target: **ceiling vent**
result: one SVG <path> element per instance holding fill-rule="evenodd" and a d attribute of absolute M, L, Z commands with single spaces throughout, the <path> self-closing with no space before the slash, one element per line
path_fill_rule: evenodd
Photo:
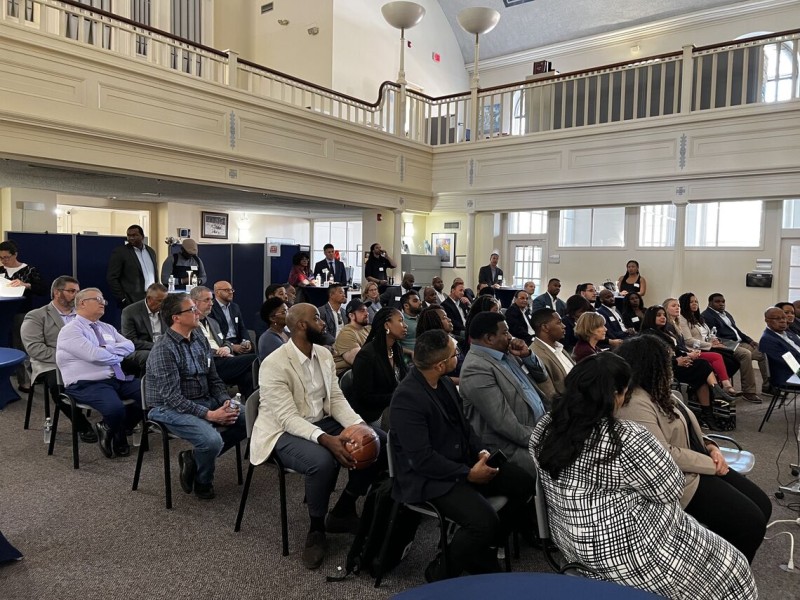
<path fill-rule="evenodd" d="M 261 14 L 264 14 L 273 10 L 274 8 L 274 2 L 270 2 L 261 6 Z"/>
<path fill-rule="evenodd" d="M 451 222 L 444 222 L 443 226 L 445 230 L 460 230 L 460 221 L 455 221 Z"/>

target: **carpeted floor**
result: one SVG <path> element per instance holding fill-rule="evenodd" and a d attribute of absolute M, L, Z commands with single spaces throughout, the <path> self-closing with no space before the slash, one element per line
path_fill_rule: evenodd
<path fill-rule="evenodd" d="M 422 571 L 434 553 L 437 533 L 433 522 L 423 522 L 410 556 L 386 577 L 382 587 L 376 590 L 367 576 L 329 584 L 324 578 L 342 564 L 352 537 L 345 535 L 329 535 L 330 551 L 322 568 L 314 573 L 304 569 L 298 559 L 308 525 L 300 477 L 289 477 L 290 557 L 281 557 L 277 478 L 273 468 L 257 468 L 241 533 L 232 532 L 241 490 L 236 484 L 233 452 L 218 460 L 215 500 L 205 503 L 183 493 L 177 481 L 177 451 L 187 446 L 176 441 L 172 451 L 174 510 L 165 510 L 159 442 L 146 456 L 139 491 L 130 491 L 136 457 L 106 460 L 95 445 L 81 444 L 81 469 L 73 471 L 68 431 L 60 432 L 54 456 L 47 457 L 42 435 L 43 413 L 41 397 L 38 393 L 30 431 L 23 431 L 25 401 L 13 403 L 0 413 L 0 531 L 26 555 L 23 561 L 0 568 L 0 597 L 4 600 L 43 599 L 67 600 L 178 599 L 182 598 L 283 599 L 324 597 L 349 600 L 387 598 L 399 591 L 423 583 Z M 777 480 L 790 481 L 789 463 L 797 461 L 796 437 L 791 434 L 777 466 L 776 460 L 795 418 L 794 407 L 775 413 L 761 434 L 756 431 L 768 404 L 752 405 L 740 401 L 737 431 L 732 434 L 758 457 L 752 477 L 773 499 L 774 518 L 798 518 L 798 495 L 776 501 Z M 763 543 L 753 567 L 762 600 L 781 600 L 800 597 L 800 576 L 779 569 L 788 560 L 789 540 L 786 535 Z M 512 564 L 515 571 L 549 571 L 540 551 L 522 545 L 522 557 Z M 770 533 L 782 530 L 800 534 L 797 524 L 773 526 Z"/>

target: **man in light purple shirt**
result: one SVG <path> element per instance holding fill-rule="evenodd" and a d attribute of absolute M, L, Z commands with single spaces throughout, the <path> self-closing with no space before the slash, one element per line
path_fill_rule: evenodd
<path fill-rule="evenodd" d="M 133 343 L 121 335 L 113 326 L 99 321 L 104 313 L 107 303 L 98 288 L 87 288 L 77 293 L 75 301 L 76 317 L 60 331 L 57 342 L 56 363 L 61 373 L 66 392 L 77 402 L 90 406 L 103 416 L 103 421 L 96 424 L 100 449 L 106 457 L 130 455 L 130 450 L 125 431 L 132 428 L 142 419 L 140 381 L 124 374 L 121 367 L 122 360 L 135 350 Z M 125 406 L 122 399 L 132 399 L 135 403 Z"/>

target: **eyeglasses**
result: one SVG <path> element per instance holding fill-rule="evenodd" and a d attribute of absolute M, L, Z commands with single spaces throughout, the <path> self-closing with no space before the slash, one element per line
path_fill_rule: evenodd
<path fill-rule="evenodd" d="M 88 297 L 90 298 L 85 298 L 83 299 L 84 301 L 89 300 L 93 300 L 104 306 L 108 306 L 108 303 L 104 298 L 100 297 Z"/>
<path fill-rule="evenodd" d="M 0 257 L 0 261 L 2 261 L 6 260 L 11 259 L 13 255 L 3 255 L 1 256 Z"/>
<path fill-rule="evenodd" d="M 193 306 L 189 308 L 184 310 L 179 311 L 175 314 L 181 314 L 189 312 L 196 313 L 198 312 L 198 308 L 195 306 Z"/>

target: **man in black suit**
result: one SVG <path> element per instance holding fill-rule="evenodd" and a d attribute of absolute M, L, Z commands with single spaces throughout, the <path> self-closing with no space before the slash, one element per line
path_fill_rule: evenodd
<path fill-rule="evenodd" d="M 410 272 L 406 272 L 404 275 L 400 285 L 387 288 L 380 297 L 380 302 L 383 307 L 393 307 L 402 310 L 402 307 L 400 301 L 402 296 L 414 290 L 415 276 Z"/>
<path fill-rule="evenodd" d="M 505 316 L 509 332 L 516 338 L 524 340 L 527 346 L 532 343 L 534 335 L 534 331 L 531 320 L 531 310 L 528 303 L 529 298 L 528 293 L 523 290 L 520 290 L 515 293 L 513 302 L 506 311 Z"/>
<path fill-rule="evenodd" d="M 465 324 L 469 309 L 468 303 L 466 307 L 462 300 L 464 297 L 464 283 L 459 281 L 455 281 L 451 287 L 450 294 L 441 304 L 453 324 L 453 335 L 462 339 L 465 337 Z"/>
<path fill-rule="evenodd" d="M 319 275 L 322 282 L 330 280 L 333 283 L 338 283 L 345 286 L 348 282 L 346 269 L 343 262 L 335 258 L 335 249 L 333 245 L 329 243 L 322 247 L 326 258 L 315 264 L 313 275 L 315 276 Z"/>
<path fill-rule="evenodd" d="M 156 255 L 152 248 L 144 244 L 144 231 L 139 225 L 131 225 L 126 232 L 127 243 L 122 246 L 115 248 L 110 257 L 107 272 L 107 281 L 120 307 L 125 307 L 144 298 L 148 287 L 153 283 L 158 281 Z"/>
<path fill-rule="evenodd" d="M 459 576 L 465 571 L 474 574 L 500 571 L 496 550 L 512 527 L 525 527 L 530 521 L 526 514 L 526 502 L 535 492 L 535 481 L 531 474 L 508 462 L 496 469 L 485 464 L 490 454 L 460 411 L 462 403 L 454 384 L 445 375 L 455 368 L 458 351 L 454 340 L 442 330 L 429 330 L 417 339 L 414 358 L 415 369 L 397 385 L 390 407 L 390 442 L 396 468 L 393 497 L 399 501 L 409 503 L 432 502 L 443 515 L 459 525 L 448 547 L 447 572 L 439 556 L 425 568 L 425 579 L 431 581 Z M 506 506 L 497 514 L 486 498 L 499 495 L 509 498 Z"/>
<path fill-rule="evenodd" d="M 712 293 L 708 299 L 708 308 L 702 312 L 702 316 L 709 329 L 716 329 L 716 337 L 727 347 L 733 350 L 743 349 L 751 353 L 751 360 L 744 360 L 740 364 L 741 387 L 744 399 L 757 404 L 762 402 L 757 393 L 754 371 L 752 367 L 752 359 L 758 362 L 762 377 L 762 392 L 768 393 L 770 389 L 767 358 L 759 351 L 757 343 L 738 328 L 731 314 L 725 310 L 725 299 L 722 293 Z"/>
<path fill-rule="evenodd" d="M 489 265 L 482 266 L 479 271 L 479 277 L 478 284 L 482 283 L 495 288 L 499 288 L 503 283 L 503 271 L 498 267 L 499 255 L 497 252 L 491 254 Z"/>
<path fill-rule="evenodd" d="M 607 339 L 617 339 L 622 340 L 636 333 L 634 329 L 626 329 L 622 321 L 622 319 L 615 306 L 615 298 L 613 292 L 604 288 L 600 292 L 598 297 L 600 303 L 597 309 L 597 313 L 603 316 L 606 322 L 607 331 L 606 336 Z"/>
<path fill-rule="evenodd" d="M 800 338 L 788 329 L 788 323 L 786 315 L 781 308 L 771 307 L 765 313 L 765 321 L 767 325 L 759 342 L 759 346 L 763 354 L 767 356 L 771 365 L 770 378 L 773 385 L 784 386 L 789 378 L 794 374 L 792 370 L 782 358 L 785 353 L 789 353 L 800 363 Z"/>
<path fill-rule="evenodd" d="M 225 339 L 224 341 L 229 344 L 234 354 L 246 354 L 254 351 L 247 329 L 244 323 L 241 309 L 233 300 L 235 291 L 230 283 L 226 281 L 219 281 L 214 284 L 214 301 L 212 305 L 211 315 L 218 324 Z"/>
<path fill-rule="evenodd" d="M 133 342 L 135 351 L 128 357 L 137 364 L 139 376 L 144 375 L 147 359 L 156 339 L 163 333 L 165 328 L 162 323 L 160 311 L 161 305 L 168 294 L 166 286 L 160 283 L 153 283 L 148 288 L 145 298 L 125 307 L 122 312 L 121 323 L 121 331 L 122 335 Z"/>
<path fill-rule="evenodd" d="M 556 311 L 563 318 L 566 314 L 566 307 L 565 302 L 557 297 L 561 288 L 561 282 L 558 278 L 553 278 L 548 281 L 547 291 L 534 299 L 531 305 L 532 312 L 545 308 L 550 308 Z"/>

